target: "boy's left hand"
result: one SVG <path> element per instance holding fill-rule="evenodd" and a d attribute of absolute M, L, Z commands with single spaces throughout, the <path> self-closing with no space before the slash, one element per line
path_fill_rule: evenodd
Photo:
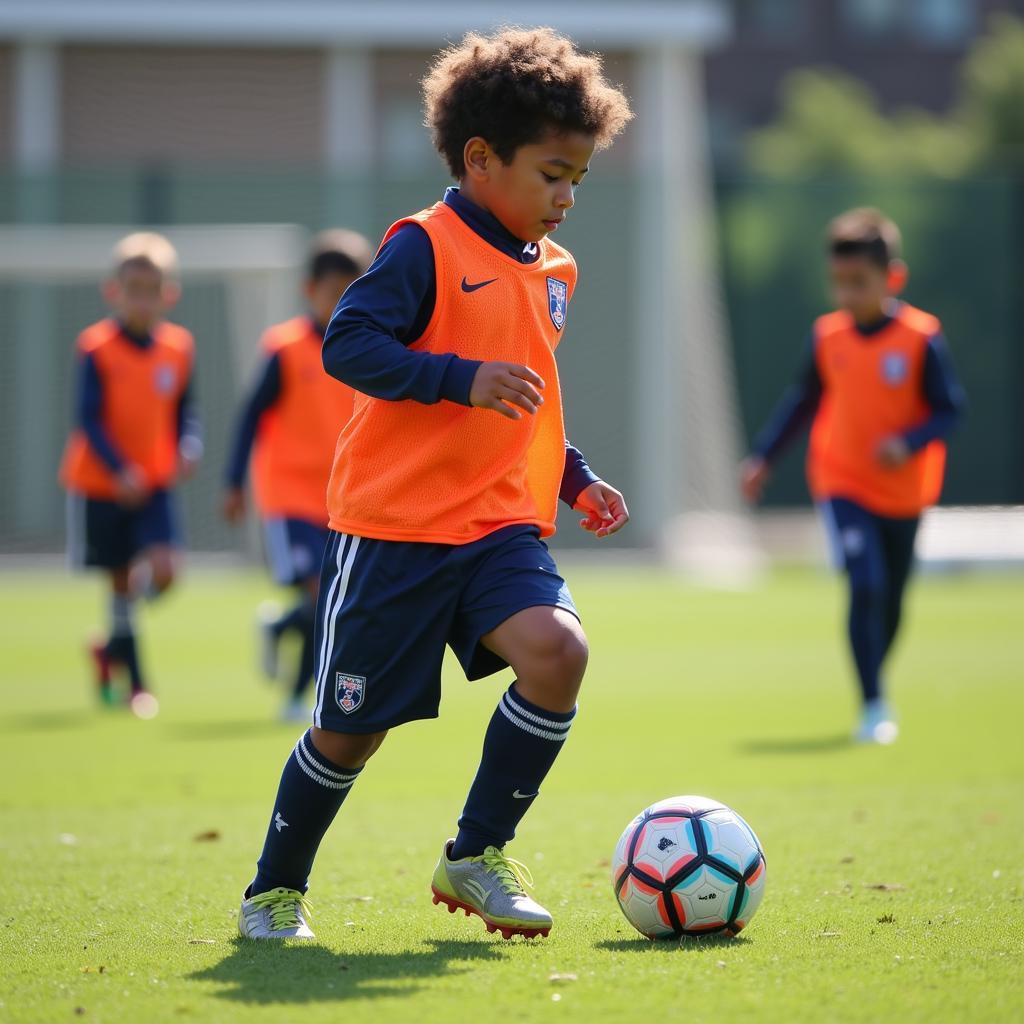
<path fill-rule="evenodd" d="M 903 465 L 910 457 L 912 453 L 905 439 L 899 435 L 893 435 L 883 440 L 878 449 L 878 459 L 883 466 L 890 468 L 897 468 Z"/>
<path fill-rule="evenodd" d="M 587 515 L 579 522 L 582 528 L 591 532 L 599 539 L 618 532 L 629 520 L 629 513 L 622 494 L 614 488 L 602 481 L 596 481 L 584 489 L 577 498 L 574 509 Z"/>

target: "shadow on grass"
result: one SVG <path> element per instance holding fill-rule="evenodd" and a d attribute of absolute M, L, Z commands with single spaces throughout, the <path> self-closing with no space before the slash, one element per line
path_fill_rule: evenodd
<path fill-rule="evenodd" d="M 250 738 L 255 736 L 273 733 L 281 733 L 290 730 L 297 735 L 306 727 L 301 723 L 282 723 L 276 719 L 251 719 L 199 721 L 167 723 L 164 727 L 165 734 L 175 738 L 190 741 L 201 741 Z"/>
<path fill-rule="evenodd" d="M 685 937 L 681 939 L 659 940 L 647 939 L 639 935 L 633 938 L 610 940 L 604 940 L 595 944 L 596 949 L 607 952 L 661 954 L 681 952 L 695 954 L 750 944 L 751 940 L 742 934 L 734 937 L 718 934 L 714 934 L 701 937 Z"/>
<path fill-rule="evenodd" d="M 501 957 L 494 943 L 475 941 L 464 942 L 432 940 L 421 947 L 394 953 L 356 952 L 340 954 L 320 945 L 292 943 L 283 945 L 235 939 L 231 953 L 216 965 L 188 975 L 189 980 L 211 981 L 226 986 L 214 994 L 219 998 L 250 1004 L 300 1004 L 416 995 L 423 987 L 422 982 L 467 972 L 471 967 L 463 961 L 495 961 Z"/>
<path fill-rule="evenodd" d="M 823 753 L 843 750 L 854 746 L 854 742 L 848 734 L 842 733 L 833 735 L 786 738 L 771 738 L 748 740 L 742 742 L 738 745 L 741 752 L 751 754 L 800 754 Z"/>
<path fill-rule="evenodd" d="M 0 716 L 0 732 L 45 732 L 76 729 L 96 721 L 99 712 L 82 710 L 65 710 L 66 711 L 30 712 Z"/>

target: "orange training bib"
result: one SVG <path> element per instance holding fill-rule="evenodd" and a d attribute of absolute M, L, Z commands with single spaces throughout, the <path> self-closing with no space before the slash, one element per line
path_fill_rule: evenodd
<path fill-rule="evenodd" d="M 927 343 L 941 328 L 937 318 L 903 303 L 893 320 L 871 338 L 859 334 L 850 315 L 841 311 L 822 316 L 815 324 L 815 357 L 824 392 L 812 430 L 808 458 L 808 481 L 816 501 L 839 496 L 857 502 L 878 515 L 911 518 L 939 499 L 945 460 L 945 445 L 934 441 L 897 468 L 887 468 L 878 461 L 878 447 L 886 437 L 907 432 L 927 419 L 930 411 L 921 391 Z"/>
<path fill-rule="evenodd" d="M 489 245 L 442 202 L 390 227 L 385 241 L 406 222 L 419 223 L 431 240 L 435 264 L 437 304 L 423 336 L 408 347 L 418 352 L 449 353 L 471 360 L 519 362 L 532 368 L 545 380 L 544 403 L 536 415 L 513 421 L 494 412 L 448 402 L 426 405 L 409 400 L 393 402 L 357 395 L 354 415 L 339 438 L 328 494 L 331 529 L 386 540 L 465 544 L 511 524 L 534 524 L 544 537 L 554 533 L 558 492 L 564 467 L 564 430 L 555 352 L 576 278 L 575 264 L 569 253 L 546 238 L 540 242 L 540 258 L 533 264 L 522 264 Z"/>

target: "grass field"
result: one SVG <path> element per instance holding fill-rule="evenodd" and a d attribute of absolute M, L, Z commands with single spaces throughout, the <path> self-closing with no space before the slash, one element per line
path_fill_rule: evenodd
<path fill-rule="evenodd" d="M 431 904 L 427 884 L 442 841 L 453 830 L 500 683 L 467 684 L 450 670 L 441 719 L 396 731 L 363 776 L 321 850 L 311 889 L 319 945 L 278 947 L 244 944 L 234 937 L 239 892 L 252 874 L 280 768 L 301 727 L 275 724 L 278 696 L 253 678 L 250 618 L 265 587 L 260 576 L 194 573 L 178 593 L 145 615 L 145 646 L 162 701 L 161 716 L 149 723 L 93 708 L 79 644 L 99 611 L 97 581 L 10 572 L 0 584 L 0 718 L 1 1020 L 326 1022 L 655 1021 L 1011 1021 L 1024 1019 L 1024 585 L 1020 576 L 921 579 L 912 595 L 907 633 L 891 674 L 904 735 L 895 747 L 864 749 L 846 743 L 854 702 L 840 636 L 841 594 L 833 580 L 813 572 L 786 572 L 750 594 L 691 590 L 652 570 L 569 571 L 592 643 L 591 667 L 573 736 L 510 852 L 533 868 L 539 897 L 556 915 L 549 940 L 506 943 Z M 643 805 L 676 793 L 710 794 L 735 806 L 761 835 L 768 857 L 767 897 L 751 927 L 736 940 L 653 944 L 632 933 L 610 895 L 607 861 L 620 830 Z"/>

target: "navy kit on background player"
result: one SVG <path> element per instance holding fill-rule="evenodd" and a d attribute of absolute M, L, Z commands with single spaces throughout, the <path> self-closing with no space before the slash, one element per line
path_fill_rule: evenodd
<path fill-rule="evenodd" d="M 313 242 L 304 290 L 309 312 L 268 329 L 261 342 L 263 357 L 256 381 L 240 412 L 226 472 L 223 513 L 230 522 L 240 522 L 245 512 L 244 482 L 252 450 L 255 503 L 262 519 L 265 553 L 275 583 L 297 588 L 297 602 L 285 612 L 273 602 L 265 602 L 259 609 L 261 668 L 268 678 L 277 679 L 279 642 L 286 633 L 296 632 L 302 644 L 289 698 L 281 716 L 287 719 L 308 720 L 309 706 L 304 697 L 312 682 L 314 659 L 314 615 L 322 558 L 328 535 L 326 493 L 338 434 L 353 413 L 353 389 L 324 373 L 320 352 L 325 328 L 343 292 L 367 267 L 373 254 L 365 237 L 340 228 L 319 233 Z"/>
<path fill-rule="evenodd" d="M 128 678 L 131 708 L 142 717 L 152 717 L 158 705 L 147 687 L 136 643 L 135 606 L 138 596 L 157 597 L 174 583 L 180 534 L 172 488 L 179 479 L 191 475 L 204 450 L 193 395 L 194 344 L 188 331 L 161 318 L 179 298 L 177 254 L 166 238 L 150 233 L 138 233 L 124 238 L 115 249 L 113 273 L 103 288 L 113 316 L 87 328 L 78 339 L 77 393 L 75 427 L 66 447 L 60 475 L 68 494 L 68 544 L 71 563 L 105 570 L 110 582 L 110 628 L 108 638 L 90 647 L 100 693 L 104 703 L 116 703 L 115 677 L 122 669 Z"/>
<path fill-rule="evenodd" d="M 548 238 L 566 215 L 596 147 L 607 145 L 631 116 L 624 96 L 604 80 L 599 62 L 548 30 L 504 30 L 488 38 L 472 35 L 440 56 L 424 82 L 427 113 L 437 147 L 460 185 L 437 204 L 392 225 L 370 270 L 347 291 L 326 333 L 323 357 L 326 371 L 359 391 L 352 418 L 340 437 L 328 494 L 331 529 L 317 609 L 315 725 L 297 742 L 282 775 L 256 876 L 244 895 L 238 919 L 241 934 L 253 938 L 311 937 L 303 894 L 320 841 L 366 763 L 395 725 L 438 715 L 442 655 L 450 645 L 471 680 L 511 666 L 517 679 L 503 694 L 487 728 L 481 760 L 454 838 L 445 844 L 432 879 L 433 901 L 477 915 L 505 936 L 548 934 L 552 916 L 525 892 L 530 873 L 503 853 L 568 736 L 587 659 L 587 645 L 572 599 L 542 539 L 553 532 L 558 496 L 583 513 L 582 525 L 600 538 L 618 531 L 629 519 L 621 494 L 591 473 L 579 451 L 566 443 L 555 357 L 576 279 L 573 257 Z"/>
<path fill-rule="evenodd" d="M 899 258 L 900 236 L 895 224 L 873 209 L 855 209 L 839 217 L 829 226 L 829 274 L 839 310 L 817 319 L 801 375 L 754 443 L 754 453 L 742 466 L 742 486 L 749 500 L 758 500 L 773 462 L 813 419 L 807 469 L 810 488 L 827 526 L 836 562 L 844 568 L 849 582 L 848 636 L 861 690 L 864 711 L 856 735 L 860 741 L 890 743 L 897 737 L 897 725 L 883 693 L 882 669 L 900 626 L 905 587 L 912 569 L 916 533 L 923 510 L 939 499 L 945 460 L 944 439 L 953 428 L 963 407 L 963 392 L 953 369 L 938 319 L 896 299 L 906 280 L 906 267 Z"/>

